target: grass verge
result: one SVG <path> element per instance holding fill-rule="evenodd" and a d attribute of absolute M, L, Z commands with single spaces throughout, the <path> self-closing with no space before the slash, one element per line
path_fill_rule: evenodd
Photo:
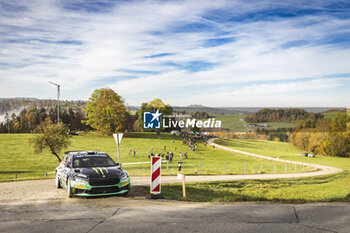
<path fill-rule="evenodd" d="M 162 187 L 162 191 L 165 197 L 169 199 L 183 200 L 201 202 L 201 201 L 210 202 L 260 201 L 287 202 L 297 203 L 310 202 L 350 202 L 350 158 L 342 158 L 319 156 L 312 158 L 307 158 L 299 156 L 301 152 L 288 143 L 259 140 L 236 139 L 234 140 L 217 140 L 216 143 L 236 149 L 274 157 L 283 157 L 283 159 L 312 163 L 342 168 L 344 172 L 337 174 L 327 176 L 272 180 L 256 180 L 234 181 L 210 182 L 194 183 L 186 184 L 186 189 L 187 197 L 182 199 L 182 189 L 181 184 L 176 184 L 166 185 Z"/>

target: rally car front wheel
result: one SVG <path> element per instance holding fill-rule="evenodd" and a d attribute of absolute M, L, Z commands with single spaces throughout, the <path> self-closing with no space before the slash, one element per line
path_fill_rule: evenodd
<path fill-rule="evenodd" d="M 71 181 L 69 177 L 67 183 L 67 193 L 69 198 L 72 198 L 73 196 L 71 185 Z"/>
<path fill-rule="evenodd" d="M 60 181 L 60 179 L 57 172 L 56 171 L 55 181 L 56 187 L 59 188 L 57 189 L 62 188 Z"/>

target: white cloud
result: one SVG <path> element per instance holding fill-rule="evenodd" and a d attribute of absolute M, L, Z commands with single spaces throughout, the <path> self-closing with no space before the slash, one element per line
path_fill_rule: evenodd
<path fill-rule="evenodd" d="M 298 81 L 282 83 L 251 85 L 246 86 L 240 89 L 233 90 L 229 92 L 221 92 L 220 95 L 237 96 L 261 95 L 280 94 L 300 93 L 300 92 L 317 90 L 328 89 L 336 87 L 342 86 L 347 79 L 341 78 L 325 78 L 323 79 L 317 79 L 305 81 Z"/>
<path fill-rule="evenodd" d="M 345 18 L 335 18 L 330 15 L 304 16 L 267 21 L 261 20 L 247 22 L 231 21 L 217 22 L 202 16 L 208 11 L 218 9 L 228 10 L 237 17 L 245 13 L 268 9 L 272 3 L 264 1 L 249 3 L 237 1 L 203 1 L 199 4 L 195 1 L 141 1 L 123 2 L 105 12 L 68 11 L 57 1 L 40 1 L 36 2 L 18 1 L 20 5 L 27 7 L 29 11 L 11 12 L 0 11 L 0 21 L 2 25 L 0 29 L 5 41 L 11 40 L 17 43 L 1 43 L 0 64 L 10 64 L 10 66 L 2 66 L 0 70 L 0 79 L 4 84 L 0 89 L 2 97 L 25 95 L 43 97 L 49 94 L 47 80 L 61 83 L 63 98 L 72 99 L 87 99 L 93 89 L 108 86 L 113 88 L 133 104 L 140 104 L 141 96 L 147 100 L 154 98 L 152 92 L 167 89 L 176 89 L 179 93 L 178 102 L 185 103 L 180 96 L 204 104 L 211 102 L 208 98 L 198 98 L 180 90 L 200 87 L 204 91 L 209 91 L 215 86 L 228 86 L 239 85 L 244 87 L 238 93 L 244 94 L 248 87 L 256 89 L 255 93 L 267 94 L 266 89 L 277 90 L 287 89 L 292 85 L 319 86 L 325 89 L 339 87 L 333 83 L 339 81 L 317 78 L 342 73 L 349 73 L 350 49 L 314 43 L 302 47 L 280 48 L 284 43 L 295 40 L 306 40 L 314 42 L 331 33 L 345 33 L 350 31 L 349 20 Z M 219 32 L 225 32 L 224 36 L 237 38 L 233 42 L 213 47 L 204 47 L 203 42 L 207 39 L 217 38 Z M 180 67 L 193 61 L 203 61 L 216 64 L 210 69 L 193 73 Z M 190 31 L 178 33 L 175 29 L 189 23 L 208 23 L 215 29 L 209 30 Z M 275 81 L 275 84 L 268 84 L 244 86 L 248 82 L 252 82 Z M 177 105 L 176 98 L 171 97 L 170 91 L 159 97 L 168 99 Z M 231 99 L 222 99 L 218 105 L 235 105 Z M 158 53 L 168 53 L 171 55 L 154 58 L 144 58 Z M 52 43 L 55 41 L 81 41 L 82 44 Z M 131 73 L 127 70 L 152 71 L 152 72 Z M 300 81 L 279 84 L 291 79 Z M 302 82 L 306 78 L 315 80 Z M 163 65 L 170 63 L 178 65 Z"/>

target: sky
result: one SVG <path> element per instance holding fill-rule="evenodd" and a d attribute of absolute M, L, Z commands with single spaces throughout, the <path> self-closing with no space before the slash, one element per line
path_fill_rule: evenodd
<path fill-rule="evenodd" d="M 72 100 L 87 100 L 95 89 L 109 87 L 122 96 L 128 105 L 137 105 L 158 98 L 174 106 L 186 106 L 194 104 L 217 107 L 350 107 L 350 1 L 322 0 L 264 1 L 212 0 L 140 1 L 104 0 L 100 1 L 84 0 L 0 0 L 0 98 L 19 97 L 56 98 L 56 88 L 49 81 L 61 84 L 61 99 Z"/>

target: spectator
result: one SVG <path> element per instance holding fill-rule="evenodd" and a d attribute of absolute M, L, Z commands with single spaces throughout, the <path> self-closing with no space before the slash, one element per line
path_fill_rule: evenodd
<path fill-rule="evenodd" d="M 172 152 L 170 152 L 170 161 L 171 163 L 173 159 L 173 155 L 174 156 Z"/>

